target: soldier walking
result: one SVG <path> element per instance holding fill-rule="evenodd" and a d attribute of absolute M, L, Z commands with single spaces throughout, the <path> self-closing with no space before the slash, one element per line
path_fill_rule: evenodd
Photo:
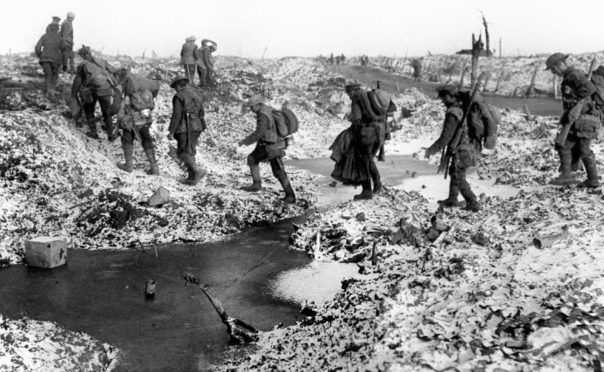
<path fill-rule="evenodd" d="M 109 141 L 113 141 L 117 138 L 112 119 L 112 114 L 117 113 L 117 109 L 113 112 L 114 97 L 115 93 L 114 88 L 118 85 L 113 75 L 118 70 L 102 59 L 103 58 L 93 57 L 90 48 L 83 46 L 77 53 L 84 60 L 78 67 L 72 86 L 72 99 L 77 100 L 79 99 L 83 107 L 88 127 L 87 137 L 98 139 L 98 136 L 94 114 L 97 100 L 99 102 Z"/>
<path fill-rule="evenodd" d="M 252 177 L 252 185 L 241 188 L 249 192 L 256 192 L 262 190 L 262 186 L 259 166 L 260 162 L 267 161 L 270 163 L 273 174 L 281 184 L 286 196 L 282 199 L 284 203 L 293 204 L 296 200 L 295 193 L 285 170 L 282 158 L 285 154 L 284 148 L 285 148 L 284 140 L 278 136 L 276 125 L 273 118 L 272 108 L 264 104 L 262 97 L 259 95 L 253 95 L 243 106 L 248 107 L 256 114 L 256 130 L 244 139 L 238 142 L 238 146 L 249 145 L 256 143 L 256 148 L 247 156 L 247 161 Z"/>
<path fill-rule="evenodd" d="M 68 12 L 66 20 L 65 19 L 61 25 L 60 34 L 62 40 L 61 47 L 62 57 L 63 71 L 66 72 L 68 71 L 68 63 L 69 65 L 69 73 L 75 74 L 74 63 L 74 57 L 73 48 L 74 44 L 73 39 L 73 21 L 75 18 L 75 14 L 72 12 Z"/>
<path fill-rule="evenodd" d="M 190 85 L 188 77 L 178 77 L 169 85 L 177 91 L 173 98 L 173 111 L 169 128 L 168 140 L 177 140 L 177 157 L 184 163 L 188 173 L 188 177 L 179 181 L 188 185 L 196 185 L 206 173 L 203 169 L 197 165 L 196 158 L 196 149 L 199 137 L 206 128 L 205 115 L 203 107 L 203 99 L 199 93 Z"/>
<path fill-rule="evenodd" d="M 150 169 L 146 172 L 151 175 L 159 175 L 159 170 L 155 155 L 153 138 L 150 133 L 150 128 L 153 122 L 152 111 L 155 106 L 154 100 L 159 92 L 159 82 L 138 76 L 130 76 L 128 72 L 123 69 L 120 71 L 122 79 L 121 85 L 124 96 L 118 116 L 118 121 L 122 130 L 121 140 L 122 148 L 124 153 L 125 163 L 121 164 L 117 164 L 117 167 L 127 172 L 132 172 L 133 168 L 133 164 L 134 140 L 137 139 L 141 144 L 143 148 L 150 165 Z"/>
<path fill-rule="evenodd" d="M 587 174 L 587 180 L 581 183 L 580 186 L 590 188 L 596 188 L 600 187 L 595 155 L 591 148 L 591 140 L 597 137 L 600 124 L 597 109 L 592 99 L 596 88 L 583 72 L 567 64 L 568 54 L 554 53 L 546 59 L 546 70 L 550 70 L 553 74 L 562 77 L 561 89 L 563 105 L 563 112 L 560 119 L 560 129 L 555 141 L 555 147 L 560 158 L 560 175 L 549 183 L 556 185 L 566 185 L 573 184 L 575 180 L 572 172 L 573 154 L 577 154 L 578 158 L 582 160 Z"/>
<path fill-rule="evenodd" d="M 195 44 L 196 38 L 195 36 L 189 36 L 186 40 L 181 49 L 181 64 L 184 68 L 185 75 L 191 85 L 194 84 L 194 79 L 196 71 L 196 57 L 198 46 Z"/>
<path fill-rule="evenodd" d="M 54 92 L 58 79 L 58 75 L 62 59 L 60 47 L 61 39 L 58 33 L 59 27 L 57 24 L 53 23 L 47 26 L 47 32 L 40 38 L 35 47 L 35 52 L 44 73 L 46 92 L 50 93 Z"/>
<path fill-rule="evenodd" d="M 438 139 L 426 150 L 425 157 L 427 158 L 446 149 L 447 153 L 446 155 L 451 157 L 451 162 L 449 170 L 450 177 L 449 194 L 448 198 L 437 202 L 445 207 L 452 207 L 459 206 L 457 198 L 460 193 L 466 201 L 466 206 L 464 209 L 474 212 L 480 211 L 481 206 L 472 190 L 470 185 L 466 179 L 466 173 L 468 168 L 475 165 L 476 151 L 476 145 L 471 143 L 466 128 L 460 133 L 464 111 L 471 103 L 471 95 L 467 92 L 457 92 L 457 88 L 450 86 L 442 86 L 437 89 L 438 96 L 446 107 L 445 119 L 442 132 Z M 452 141 L 455 141 L 456 136 L 460 136 L 459 142 L 456 149 L 451 148 Z"/>

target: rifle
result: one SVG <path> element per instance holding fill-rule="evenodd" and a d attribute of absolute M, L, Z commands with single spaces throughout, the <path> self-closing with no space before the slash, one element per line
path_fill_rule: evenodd
<path fill-rule="evenodd" d="M 462 117 L 460 124 L 456 130 L 452 140 L 449 143 L 445 149 L 443 149 L 441 161 L 438 168 L 437 173 L 443 170 L 443 164 L 444 166 L 444 178 L 447 178 L 451 159 L 451 155 L 455 152 L 458 146 L 466 127 L 467 123 L 467 117 L 469 114 L 470 109 L 479 88 L 481 80 L 486 76 L 485 72 L 482 72 L 479 76 L 472 91 L 468 106 L 465 110 Z"/>

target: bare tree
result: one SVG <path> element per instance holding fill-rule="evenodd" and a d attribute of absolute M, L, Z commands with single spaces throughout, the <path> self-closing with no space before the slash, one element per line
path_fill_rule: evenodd
<path fill-rule="evenodd" d="M 487 57 L 491 57 L 492 56 L 492 52 L 490 46 L 490 36 L 488 28 L 488 22 L 487 22 L 483 12 L 481 10 L 482 19 L 485 32 L 486 51 L 486 55 Z"/>

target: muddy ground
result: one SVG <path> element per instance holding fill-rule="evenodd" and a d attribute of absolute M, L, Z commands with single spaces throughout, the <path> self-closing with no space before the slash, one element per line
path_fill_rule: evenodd
<path fill-rule="evenodd" d="M 484 209 L 478 213 L 437 209 L 435 199 L 444 195 L 447 182 L 440 177 L 414 177 L 400 184 L 387 184 L 385 193 L 371 201 L 343 203 L 315 214 L 290 237 L 291 245 L 320 260 L 356 263 L 362 276 L 342 282 L 342 292 L 326 304 L 306 304 L 305 319 L 295 326 L 263 333 L 249 355 L 237 358 L 241 349 L 233 348 L 233 359 L 217 370 L 370 370 L 445 371 L 595 370 L 603 357 L 604 303 L 602 257 L 602 195 L 572 186 L 560 188 L 546 185 L 557 172 L 557 160 L 551 143 L 556 126 L 555 117 L 533 116 L 530 121 L 519 111 L 504 109 L 497 152 L 481 159 L 469 182 L 480 191 Z M 154 130 L 163 175 L 148 178 L 141 172 L 146 163 L 141 152 L 136 152 L 136 172 L 127 175 L 113 166 L 121 160 L 119 145 L 88 140 L 63 114 L 60 99 L 47 99 L 36 89 L 5 95 L 2 119 L 2 184 L 0 217 L 5 224 L 1 232 L 0 258 L 5 265 L 22 263 L 22 240 L 41 234 L 62 234 L 70 236 L 74 245 L 83 249 L 130 248 L 155 242 L 216 240 L 258 223 L 270 222 L 301 213 L 316 203 L 317 175 L 288 167 L 300 199 L 296 206 L 284 207 L 278 200 L 280 191 L 266 168 L 262 173 L 269 190 L 253 197 L 236 189 L 248 182 L 245 158 L 247 149 L 236 149 L 233 144 L 253 127 L 252 116 L 239 113 L 244 92 L 263 92 L 275 107 L 288 99 L 304 123 L 296 145 L 288 152 L 291 158 L 327 157 L 330 141 L 345 127 L 346 99 L 341 90 L 347 79 L 315 61 L 304 59 L 261 61 L 219 58 L 219 88 L 208 95 L 208 130 L 201 140 L 198 157 L 210 173 L 195 189 L 187 188 L 174 181 L 183 172 L 169 153 L 170 145 L 164 136 L 171 94 L 165 83 L 158 102 Z M 443 117 L 442 106 L 416 88 L 400 89 L 394 102 L 410 110 L 412 116 L 395 118 L 402 128 L 387 146 L 388 153 L 423 157 L 422 149 L 438 136 Z M 7 358 L 22 370 L 34 369 L 42 351 L 28 343 L 27 338 L 15 340 L 16 331 L 35 339 L 48 337 L 25 324 L 34 320 L 6 320 L 0 342 L 13 345 Z M 78 358 L 101 354 L 94 368 L 103 371 L 116 356 L 100 350 L 101 343 L 76 336 L 70 338 L 95 350 L 71 348 L 69 363 L 57 364 L 57 370 L 75 370 Z M 179 68 L 171 61 L 115 61 L 142 73 L 158 73 L 166 82 Z M 160 209 L 150 208 L 143 203 L 160 184 L 170 190 L 174 204 Z M 3 61 L 3 73 L 13 80 L 38 78 L 22 74 L 33 61 Z M 132 212 L 123 224 L 114 224 L 111 215 L 116 206 Z M 384 74 L 350 68 L 360 80 L 372 81 Z M 44 323 L 55 332 L 73 335 L 59 326 Z M 534 237 L 552 244 L 533 245 Z M 601 145 L 595 145 L 601 169 Z"/>

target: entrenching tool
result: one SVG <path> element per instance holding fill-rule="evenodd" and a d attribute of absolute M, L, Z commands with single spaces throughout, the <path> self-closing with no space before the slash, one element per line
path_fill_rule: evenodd
<path fill-rule="evenodd" d="M 486 74 L 485 72 L 482 72 L 477 79 L 474 87 L 469 101 L 468 106 L 464 112 L 460 124 L 456 130 L 455 134 L 453 138 L 449 144 L 443 151 L 442 156 L 437 172 L 438 173 L 444 169 L 444 178 L 447 178 L 451 160 L 451 156 L 455 153 L 460 142 L 467 125 L 467 119 L 469 114 L 470 108 L 478 91 L 481 81 L 485 78 Z"/>
<path fill-rule="evenodd" d="M 189 273 L 184 273 L 183 277 L 186 283 L 191 283 L 197 285 L 207 297 L 212 305 L 227 328 L 227 331 L 233 339 L 242 344 L 251 342 L 257 340 L 258 336 L 258 330 L 254 327 L 238 319 L 228 316 L 221 302 L 210 293 L 206 284 L 201 284 L 200 279 Z"/>

